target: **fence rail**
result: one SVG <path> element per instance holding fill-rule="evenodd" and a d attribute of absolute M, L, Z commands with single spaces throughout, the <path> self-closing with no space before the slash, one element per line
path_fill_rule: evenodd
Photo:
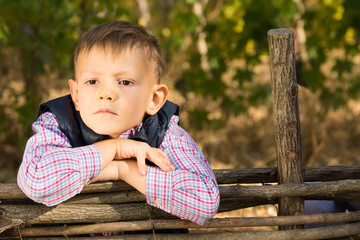
<path fill-rule="evenodd" d="M 97 232 L 102 227 L 116 231 L 147 230 L 151 225 L 151 229 L 168 228 L 176 229 L 186 227 L 196 228 L 200 226 L 187 221 L 177 219 L 173 216 L 146 204 L 144 196 L 129 185 L 123 182 L 107 182 L 103 183 L 95 183 L 85 187 L 82 193 L 55 207 L 47 207 L 41 204 L 35 204 L 23 194 L 16 184 L 0 184 L 0 217 L 1 221 L 0 230 L 0 237 L 10 237 L 19 236 L 17 226 L 33 225 L 33 228 L 20 228 L 22 236 L 41 236 L 50 234 L 46 236 L 79 234 L 84 232 L 91 233 Z M 245 184 L 240 181 L 233 181 L 231 185 L 226 177 L 222 176 L 248 172 L 261 172 L 274 173 L 273 169 L 232 170 L 214 170 L 219 180 L 219 185 L 221 196 L 221 200 L 219 212 L 226 212 L 247 207 L 268 204 L 278 204 L 278 197 L 301 197 L 305 199 L 330 199 L 342 201 L 360 201 L 360 179 L 351 179 L 324 182 L 299 184 L 263 185 Z M 256 226 L 289 226 L 293 224 L 304 224 L 360 221 L 360 212 L 348 212 L 342 213 L 254 218 L 230 218 L 210 220 L 204 227 L 209 228 Z M 349 174 L 355 178 L 359 178 L 360 174 L 356 174 L 360 169 L 356 167 L 345 166 L 341 167 L 308 168 L 309 173 L 313 170 L 323 176 L 327 176 L 325 172 L 329 173 L 342 170 L 350 169 Z M 64 224 L 66 225 L 44 228 L 35 226 L 39 224 Z M 83 226 L 67 226 L 67 224 L 76 224 L 87 224 Z M 320 232 L 327 232 L 323 228 Z"/>

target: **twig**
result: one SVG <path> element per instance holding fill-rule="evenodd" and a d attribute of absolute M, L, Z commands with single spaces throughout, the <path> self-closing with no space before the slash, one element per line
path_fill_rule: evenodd
<path fill-rule="evenodd" d="M 299 239 L 303 240 L 310 239 L 324 239 L 348 236 L 355 235 L 360 233 L 360 222 L 354 223 L 335 226 L 307 229 L 288 230 L 280 231 L 261 231 L 243 232 L 221 233 L 212 233 L 190 234 L 160 234 L 157 236 L 157 240 L 176 240 L 180 239 L 193 240 L 205 240 L 210 239 L 214 240 L 233 239 L 264 240 L 262 239 L 271 240 L 295 240 Z M 152 234 L 139 234 L 135 235 L 124 235 L 120 238 L 126 240 L 129 239 L 134 239 L 138 240 L 151 239 Z M 91 238 L 95 240 L 102 239 L 119 239 L 119 236 L 110 236 L 105 238 L 101 237 L 97 237 Z M 73 237 L 72 240 L 88 239 L 88 237 L 83 238 L 79 238 Z M 55 240 L 64 238 L 50 238 Z"/>
<path fill-rule="evenodd" d="M 280 226 L 306 224 L 316 224 L 360 221 L 360 211 L 355 212 L 331 213 L 307 215 L 293 216 L 263 217 L 220 218 L 210 219 L 204 226 L 193 223 L 189 221 L 178 219 L 156 219 L 140 221 L 118 222 L 83 225 L 69 226 L 67 225 L 55 227 L 36 227 L 26 228 L 22 230 L 22 235 L 27 237 L 36 236 L 52 236 L 86 234 L 102 232 L 135 231 L 147 230 L 168 229 L 201 228 L 245 227 L 262 226 Z M 2 236 L 11 236 L 11 232 L 4 232 Z"/>

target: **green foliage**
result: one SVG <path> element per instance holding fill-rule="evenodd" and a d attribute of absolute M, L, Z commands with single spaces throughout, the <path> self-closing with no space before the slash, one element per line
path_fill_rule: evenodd
<path fill-rule="evenodd" d="M 307 35 L 307 47 L 309 58 L 309 64 L 303 69 L 305 73 L 304 81 L 312 90 L 321 92 L 321 96 L 325 108 L 338 107 L 346 102 L 348 94 L 352 95 L 360 90 L 355 81 L 348 82 L 351 86 L 349 89 L 345 83 L 333 90 L 333 85 L 338 85 L 338 82 L 345 82 L 344 73 L 351 73 L 353 69 L 353 56 L 359 52 L 359 28 L 360 14 L 356 7 L 359 7 L 359 1 L 353 0 L 333 0 L 335 1 L 324 0 L 315 6 L 307 10 L 304 15 L 305 24 L 305 28 Z M 329 79 L 321 72 L 320 68 L 327 60 L 332 50 L 344 50 L 343 56 L 335 60 L 331 70 L 337 73 L 338 79 Z M 350 88 L 352 93 L 348 92 Z"/>

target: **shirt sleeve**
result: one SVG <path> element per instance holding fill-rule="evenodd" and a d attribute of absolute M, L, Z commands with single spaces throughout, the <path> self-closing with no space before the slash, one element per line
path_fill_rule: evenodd
<path fill-rule="evenodd" d="M 41 115 L 32 126 L 33 130 L 35 134 L 28 140 L 23 157 L 23 160 L 19 169 L 17 179 L 19 186 L 27 196 L 36 202 L 42 203 L 48 206 L 52 206 L 60 203 L 68 199 L 81 192 L 85 184 L 97 176 L 101 170 L 101 161 L 98 148 L 94 145 L 72 148 L 68 139 L 59 128 L 58 123 L 55 117 L 52 113 L 47 112 Z"/>
<path fill-rule="evenodd" d="M 176 171 L 164 172 L 157 167 L 149 166 L 147 174 L 146 187 L 146 198 L 148 204 L 161 209 L 171 214 L 194 222 L 199 224 L 203 224 L 217 212 L 220 200 L 219 191 L 215 177 L 213 172 L 207 161 L 201 151 L 188 133 L 177 124 L 178 120 L 178 116 L 174 116 L 171 121 L 160 148 L 167 154 Z"/>

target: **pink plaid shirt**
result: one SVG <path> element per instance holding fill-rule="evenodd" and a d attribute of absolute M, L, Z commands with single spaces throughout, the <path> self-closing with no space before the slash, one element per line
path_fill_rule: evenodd
<path fill-rule="evenodd" d="M 95 178 L 101 172 L 101 161 L 98 148 L 94 145 L 73 148 L 68 139 L 59 128 L 58 122 L 52 113 L 47 112 L 41 115 L 32 127 L 35 134 L 28 140 L 21 165 L 18 174 L 18 185 L 27 196 L 36 202 L 42 203 L 48 206 L 56 205 L 68 199 L 81 192 L 85 184 Z M 163 141 L 160 147 L 168 156 L 176 171 L 164 172 L 157 167 L 149 166 L 146 181 L 146 199 L 148 204 L 154 206 L 178 217 L 190 220 L 199 224 L 203 224 L 216 213 L 220 200 L 218 187 L 212 170 L 201 151 L 188 133 L 178 125 L 179 118 L 175 115 L 171 120 Z M 125 132 L 119 137 L 128 138 L 137 128 Z"/>

